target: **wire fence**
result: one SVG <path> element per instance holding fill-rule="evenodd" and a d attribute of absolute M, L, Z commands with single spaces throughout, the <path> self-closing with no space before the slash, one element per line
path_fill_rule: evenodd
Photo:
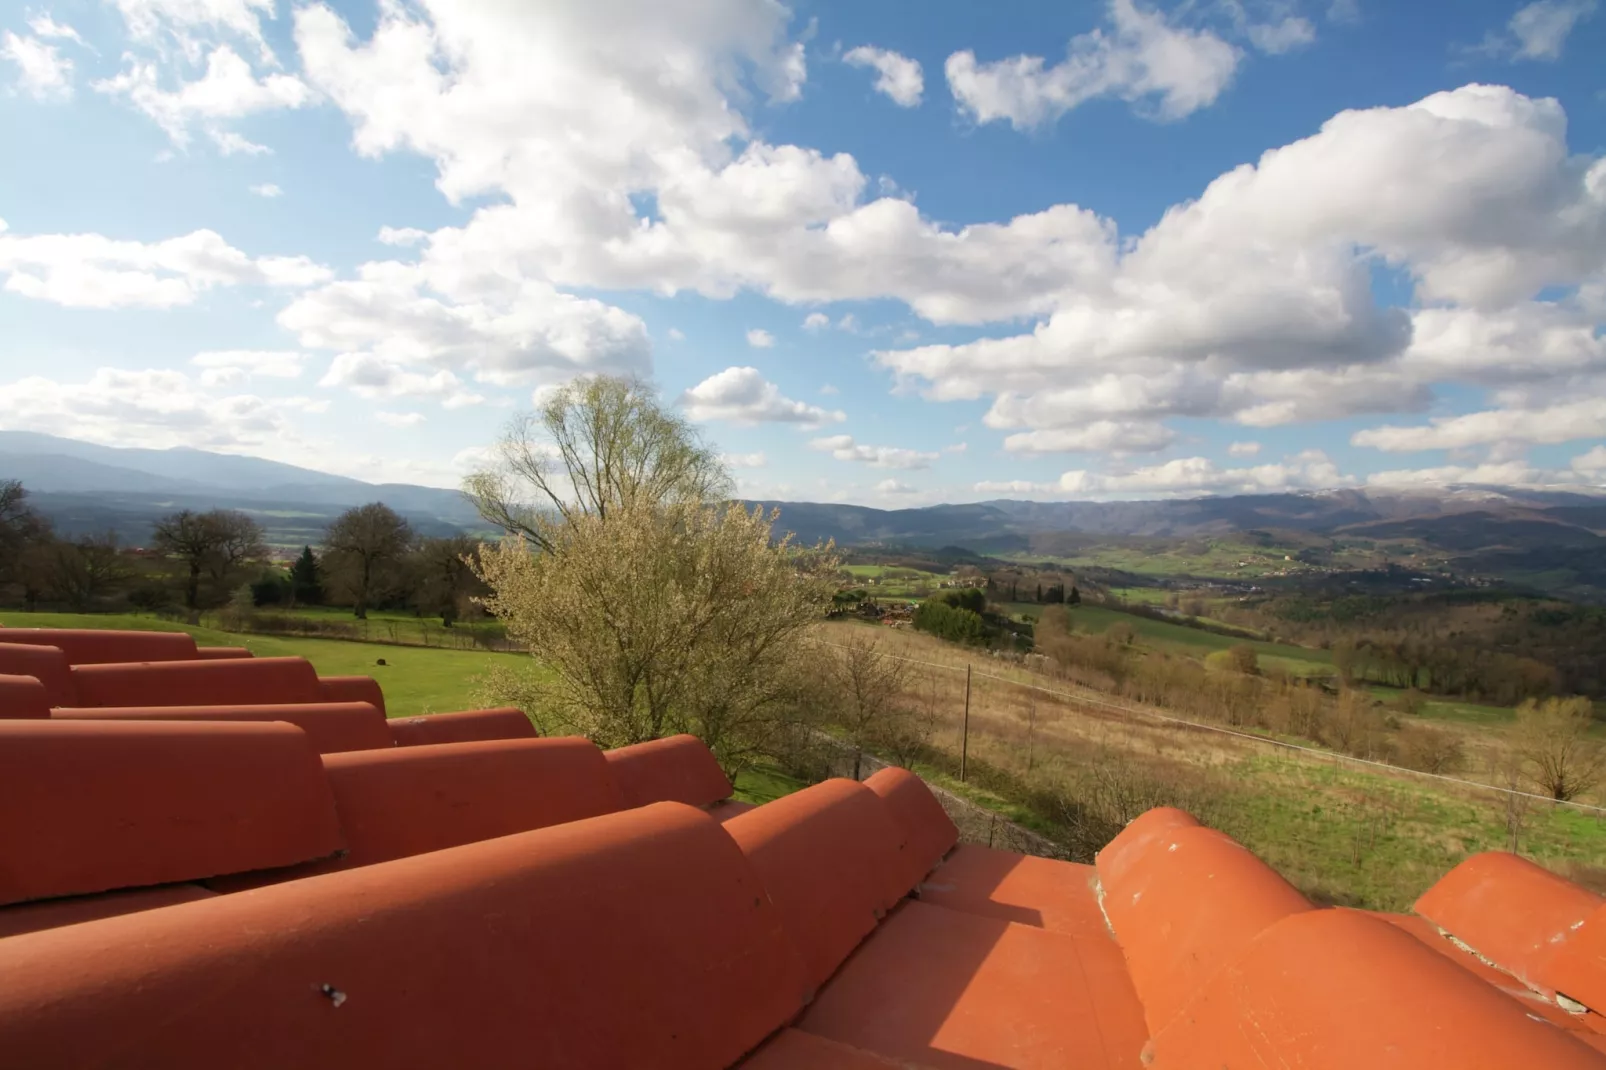
<path fill-rule="evenodd" d="M 1028 773 L 1034 760 L 1033 737 L 1039 728 L 1066 714 L 1115 714 L 1124 723 L 1164 726 L 1217 735 L 1339 766 L 1351 766 L 1390 776 L 1436 782 L 1472 790 L 1543 803 L 1601 817 L 1606 816 L 1606 807 L 1570 800 L 1562 800 L 1506 786 L 1420 770 L 1266 736 L 1251 731 L 1177 717 L 1149 707 L 1072 685 L 1069 689 L 1047 686 L 1029 678 L 1024 671 L 1016 678 L 976 669 L 973 663 L 961 666 L 882 652 L 884 657 L 953 674 L 953 685 L 931 687 L 928 705 L 937 715 L 935 741 L 940 749 L 950 749 L 960 755 L 958 774 L 963 781 L 969 756 L 979 751 L 997 757 L 1001 749 L 1009 751 L 1008 761 L 1017 761 L 1023 745 Z M 1051 698 L 1060 708 L 1045 708 L 1021 700 L 1020 691 Z M 978 681 L 1010 692 L 1014 695 L 989 694 L 977 702 Z M 813 643 L 841 650 L 852 648 L 816 638 Z M 963 708 L 962 718 L 943 717 L 940 712 Z M 1018 737 L 1000 749 L 1000 737 Z M 979 734 L 973 727 L 987 729 Z"/>
<path fill-rule="evenodd" d="M 955 824 L 962 842 L 1051 858 L 1067 859 L 1069 853 L 1064 845 L 1024 827 L 987 808 L 928 781 L 928 786 Z M 821 770 L 822 779 L 837 777 L 864 779 L 893 764 L 869 753 L 859 754 L 852 745 L 820 731 L 815 735 L 826 756 Z"/>

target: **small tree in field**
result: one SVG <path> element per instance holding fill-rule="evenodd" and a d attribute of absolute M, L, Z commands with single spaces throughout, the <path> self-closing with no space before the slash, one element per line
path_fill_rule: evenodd
<path fill-rule="evenodd" d="M 354 617 L 365 620 L 371 599 L 380 591 L 389 571 L 411 551 L 415 541 L 413 530 L 406 520 L 383 503 L 373 503 L 347 510 L 332 522 L 325 531 L 323 564 L 332 579 L 354 599 Z"/>
<path fill-rule="evenodd" d="M 579 731 L 605 746 L 620 746 L 682 731 L 698 735 L 731 773 L 740 768 L 797 712 L 792 700 L 815 653 L 801 641 L 806 628 L 822 617 L 834 591 L 835 558 L 826 549 L 796 550 L 785 540 L 770 542 L 775 514 L 729 506 L 684 503 L 671 506 L 632 505 L 603 517 L 583 515 L 549 534 L 549 551 L 538 554 L 520 537 L 481 550 L 477 572 L 491 592 L 483 602 L 555 677 L 536 712 L 547 731 Z"/>
<path fill-rule="evenodd" d="M 1606 774 L 1606 746 L 1589 736 L 1593 723 L 1593 706 L 1588 698 L 1580 696 L 1571 698 L 1549 698 L 1541 702 L 1530 698 L 1518 707 L 1513 747 L 1526 764 L 1533 779 L 1542 791 L 1559 801 L 1567 801 L 1590 791 Z"/>
<path fill-rule="evenodd" d="M 302 551 L 289 570 L 289 591 L 291 604 L 315 605 L 321 602 L 323 596 L 320 567 L 311 546 L 304 546 Z"/>
<path fill-rule="evenodd" d="M 834 692 L 838 697 L 836 719 L 846 730 L 855 750 L 853 779 L 860 779 L 862 758 L 865 750 L 881 737 L 895 734 L 890 723 L 901 716 L 898 700 L 907 680 L 909 663 L 885 653 L 878 638 L 860 634 L 846 637 L 838 657 L 830 662 L 830 675 Z"/>
<path fill-rule="evenodd" d="M 838 561 L 828 545 L 805 550 L 773 535 L 777 515 L 724 502 L 731 481 L 717 455 L 640 380 L 598 377 L 560 388 L 538 414 L 516 418 L 498 446 L 498 464 L 467 479 L 465 489 L 485 518 L 510 534 L 499 545 L 482 547 L 475 570 L 490 592 L 482 601 L 553 675 L 549 683 L 517 690 L 539 708 L 529 711 L 546 731 L 580 731 L 608 747 L 684 731 L 699 735 L 731 775 L 812 707 L 801 697 L 811 690 L 817 653 L 800 641 L 806 628 L 823 616 L 836 589 Z"/>

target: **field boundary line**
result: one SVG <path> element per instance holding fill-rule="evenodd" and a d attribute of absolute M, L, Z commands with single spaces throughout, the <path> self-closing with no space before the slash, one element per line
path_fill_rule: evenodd
<path fill-rule="evenodd" d="M 1080 702 L 1199 731 L 1211 732 L 1260 743 L 1329 760 L 1371 767 L 1392 773 L 1429 779 L 1460 786 L 1529 799 L 1606 816 L 1606 807 L 1568 800 L 1560 800 L 1537 794 L 1357 757 L 1326 749 L 1290 743 L 1249 732 L 1189 720 L 1161 713 L 1147 707 L 1126 705 L 1087 693 L 1067 692 L 982 671 L 972 670 L 974 676 L 1030 689 L 1075 702 Z M 963 671 L 960 667 L 882 652 L 882 656 L 909 663 L 958 672 Z M 842 650 L 853 648 L 811 637 L 812 642 Z"/>

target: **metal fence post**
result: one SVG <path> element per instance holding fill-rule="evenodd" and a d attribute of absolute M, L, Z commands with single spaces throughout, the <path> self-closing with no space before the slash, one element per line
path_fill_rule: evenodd
<path fill-rule="evenodd" d="M 960 782 L 965 782 L 968 757 L 968 729 L 971 694 L 971 684 L 972 666 L 967 663 L 967 670 L 963 724 L 962 731 L 962 751 L 959 778 Z"/>

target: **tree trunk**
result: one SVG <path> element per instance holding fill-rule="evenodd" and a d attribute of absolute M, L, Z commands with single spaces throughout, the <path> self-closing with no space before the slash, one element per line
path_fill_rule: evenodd
<path fill-rule="evenodd" d="M 186 607 L 191 610 L 198 609 L 198 595 L 199 581 L 201 568 L 198 560 L 191 561 L 186 593 Z"/>

